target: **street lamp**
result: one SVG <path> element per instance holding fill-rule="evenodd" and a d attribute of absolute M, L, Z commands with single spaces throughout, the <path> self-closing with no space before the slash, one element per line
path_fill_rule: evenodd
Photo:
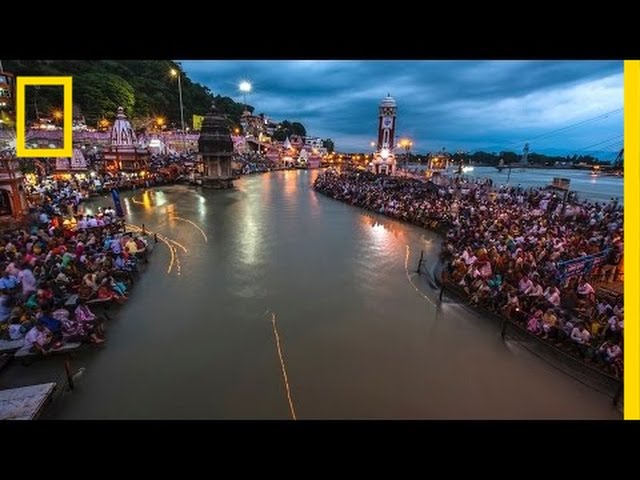
<path fill-rule="evenodd" d="M 243 92 L 244 100 L 245 110 L 247 110 L 247 104 L 246 97 L 247 93 L 251 92 L 252 88 L 252 84 L 245 80 L 240 82 L 239 87 L 239 91 Z"/>
<path fill-rule="evenodd" d="M 178 81 L 179 98 L 180 106 L 181 124 L 181 128 L 183 132 L 185 131 L 184 116 L 183 101 L 181 83 L 181 76 L 179 71 L 175 69 L 171 68 L 170 72 L 173 77 L 177 77 Z"/>
<path fill-rule="evenodd" d="M 410 150 L 413 144 L 413 142 L 408 139 L 404 138 L 400 140 L 399 144 L 401 147 L 405 149 L 405 171 L 409 169 L 408 168 Z"/>
<path fill-rule="evenodd" d="M 178 82 L 179 98 L 180 105 L 181 127 L 183 139 L 183 148 L 186 154 L 186 144 L 185 131 L 184 114 L 183 101 L 181 83 L 181 72 L 176 69 L 172 68 L 170 72 L 173 77 L 177 77 Z"/>
<path fill-rule="evenodd" d="M 63 118 L 63 112 L 59 110 L 54 110 L 53 112 L 53 116 L 55 121 L 58 122 Z"/>

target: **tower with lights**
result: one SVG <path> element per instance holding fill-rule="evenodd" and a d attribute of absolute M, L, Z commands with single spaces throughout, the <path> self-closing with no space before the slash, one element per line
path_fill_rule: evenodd
<path fill-rule="evenodd" d="M 391 175 L 395 174 L 396 168 L 396 159 L 393 152 L 395 145 L 395 136 L 397 116 L 397 105 L 395 100 L 388 94 L 379 105 L 378 122 L 377 150 L 372 161 L 369 166 L 369 170 L 377 174 L 384 174 Z"/>

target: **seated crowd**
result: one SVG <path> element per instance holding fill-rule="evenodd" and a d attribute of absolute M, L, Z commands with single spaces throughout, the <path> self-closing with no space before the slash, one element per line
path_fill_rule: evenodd
<path fill-rule="evenodd" d="M 530 332 L 621 377 L 623 362 L 623 299 L 599 296 L 586 278 L 562 274 L 561 262 L 600 254 L 604 260 L 590 272 L 590 278 L 608 283 L 621 278 L 623 243 L 623 211 L 617 201 L 605 203 L 579 201 L 573 194 L 565 204 L 561 196 L 549 189 L 496 186 L 489 180 L 440 179 L 438 184 L 413 179 L 377 176 L 367 172 L 348 171 L 341 173 L 330 170 L 317 177 L 314 187 L 318 191 L 339 200 L 424 227 L 440 231 L 444 236 L 442 255 L 447 264 L 442 279 L 464 295 L 473 306 L 481 307 L 520 324 Z"/>
<path fill-rule="evenodd" d="M 112 208 L 102 209 L 94 216 L 78 216 L 73 226 L 61 219 L 52 205 L 46 204 L 34 214 L 38 221 L 28 230 L 16 230 L 0 235 L 0 339 L 17 340 L 24 338 L 25 348 L 42 352 L 59 347 L 66 342 L 104 342 L 104 331 L 101 320 L 91 309 L 90 304 L 114 301 L 121 303 L 126 301 L 131 283 L 131 274 L 137 270 L 138 258 L 145 255 L 147 248 L 146 240 L 138 234 L 124 233 L 122 223 L 115 217 Z"/>

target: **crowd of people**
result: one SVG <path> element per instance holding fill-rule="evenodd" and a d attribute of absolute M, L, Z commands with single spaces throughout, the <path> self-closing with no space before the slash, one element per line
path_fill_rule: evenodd
<path fill-rule="evenodd" d="M 263 155 L 256 152 L 249 152 L 245 153 L 239 154 L 234 157 L 234 161 L 238 168 L 233 172 L 238 175 L 246 175 L 258 173 L 264 173 L 278 169 L 275 163 L 267 158 Z"/>
<path fill-rule="evenodd" d="M 377 176 L 367 172 L 338 172 L 330 170 L 316 178 L 314 189 L 341 201 L 441 232 L 444 236 L 442 254 L 446 264 L 442 281 L 459 292 L 474 306 L 488 310 L 520 325 L 531 333 L 607 370 L 611 374 L 621 377 L 623 362 L 623 297 L 602 296 L 595 283 L 622 281 L 623 225 L 623 208 L 614 200 L 606 204 L 578 200 L 574 194 L 565 202 L 562 195 L 550 189 L 495 186 L 487 179 L 465 180 L 458 177 L 442 178 L 436 183 L 404 178 Z M 585 275 L 565 275 L 561 262 L 598 255 L 604 260 Z"/>
<path fill-rule="evenodd" d="M 95 215 L 77 214 L 79 199 L 73 190 L 64 188 L 47 191 L 44 204 L 32 212 L 31 227 L 6 232 L 0 236 L 0 340 L 23 340 L 23 349 L 33 352 L 51 352 L 70 342 L 102 343 L 106 340 L 102 319 L 92 310 L 96 305 L 126 301 L 139 262 L 144 261 L 149 247 L 145 238 L 138 234 L 124 231 L 123 223 L 116 217 L 113 208 L 99 208 Z M 74 222 L 63 221 L 70 215 L 74 216 Z"/>

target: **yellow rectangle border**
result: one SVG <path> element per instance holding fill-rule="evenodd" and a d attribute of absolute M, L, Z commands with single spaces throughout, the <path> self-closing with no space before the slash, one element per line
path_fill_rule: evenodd
<path fill-rule="evenodd" d="M 72 90 L 72 76 L 62 77 L 32 77 L 18 76 L 16 86 L 16 153 L 17 157 L 29 158 L 38 157 L 72 157 L 72 119 L 73 113 Z M 26 125 L 25 90 L 26 86 L 63 86 L 63 148 L 59 149 L 26 149 Z"/>
<path fill-rule="evenodd" d="M 640 420 L 640 290 L 640 257 L 638 249 L 640 242 L 640 216 L 634 212 L 636 208 L 640 208 L 640 60 L 630 60 L 624 62 L 624 141 L 625 145 L 624 160 L 624 287 L 625 317 L 624 328 L 624 420 Z"/>

